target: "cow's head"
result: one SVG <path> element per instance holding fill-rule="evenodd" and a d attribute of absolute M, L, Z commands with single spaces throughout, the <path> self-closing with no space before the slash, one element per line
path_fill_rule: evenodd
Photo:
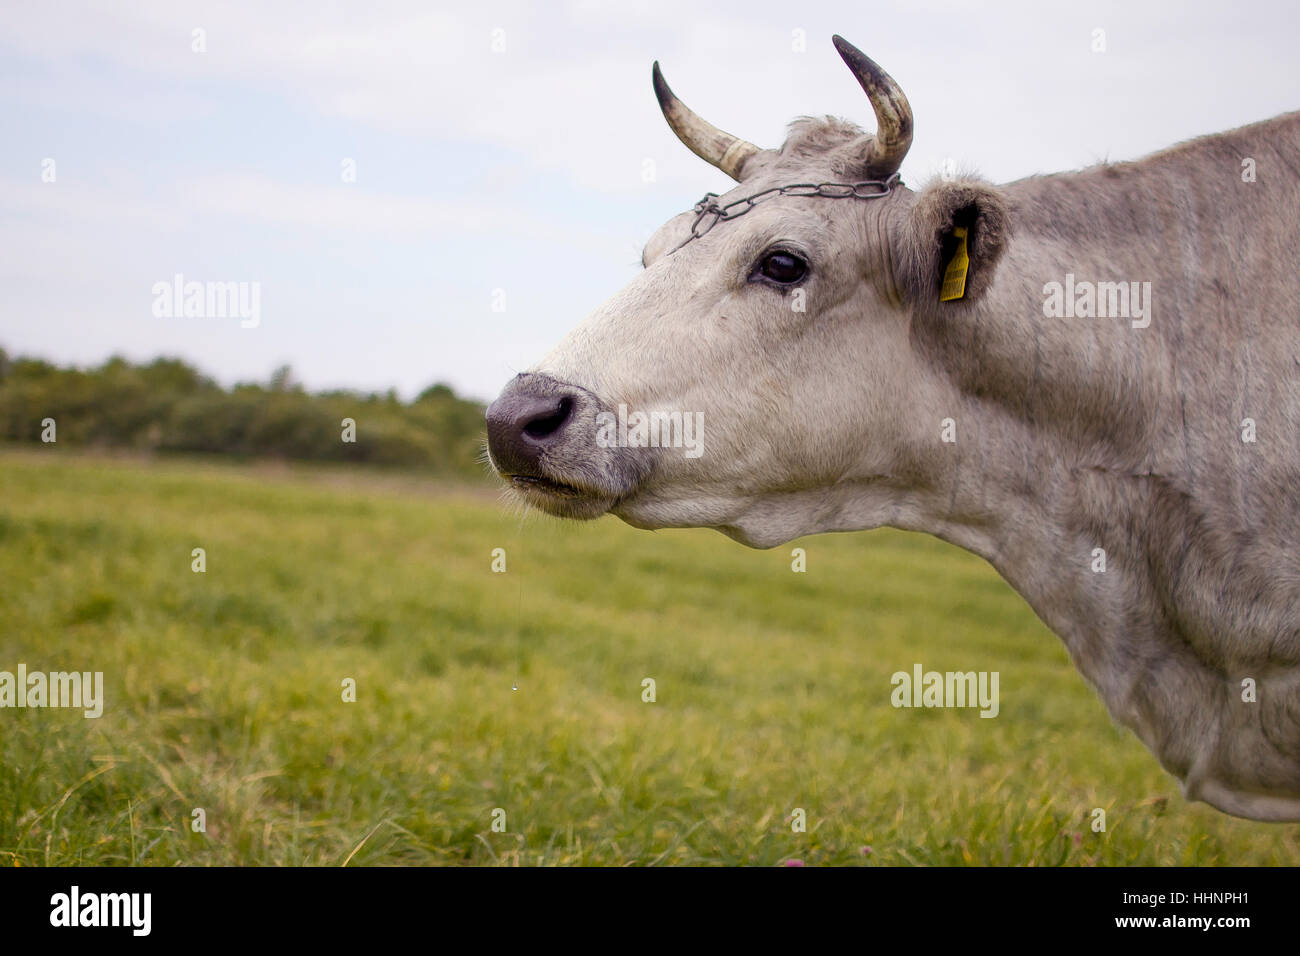
<path fill-rule="evenodd" d="M 877 526 L 908 504 L 907 495 L 924 488 L 949 392 L 937 358 L 916 333 L 917 324 L 961 321 L 989 285 L 1006 237 L 1006 211 L 999 191 L 976 181 L 941 182 L 917 194 L 903 187 L 895 176 L 913 137 L 910 105 L 892 77 L 838 36 L 834 43 L 869 97 L 879 127 L 874 137 L 843 121 L 802 119 L 779 150 L 761 150 L 704 122 L 675 97 L 654 65 L 655 91 L 668 123 L 689 148 L 740 183 L 715 201 L 720 206 L 791 184 L 864 183 L 858 194 L 876 199 L 777 194 L 703 231 L 713 217 L 690 210 L 665 223 L 643 250 L 644 272 L 581 323 L 537 366 L 511 381 L 487 413 L 491 463 L 530 505 L 559 516 L 590 519 L 608 512 L 642 528 L 708 526 L 753 546 L 770 547 L 806 533 Z M 963 298 L 940 302 L 941 283 L 964 229 L 969 262 Z M 677 447 L 639 447 L 657 439 Z"/>

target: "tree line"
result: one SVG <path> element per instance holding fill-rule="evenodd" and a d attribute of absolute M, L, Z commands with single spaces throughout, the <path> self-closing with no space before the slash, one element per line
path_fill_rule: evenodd
<path fill-rule="evenodd" d="M 46 419 L 54 420 L 58 444 L 155 452 L 196 453 L 322 461 L 349 461 L 418 468 L 447 476 L 483 478 L 483 405 L 458 397 L 447 384 L 433 384 L 411 402 L 402 402 L 393 390 L 383 394 L 343 390 L 309 393 L 296 383 L 288 366 L 278 369 L 267 383 L 240 383 L 227 390 L 183 360 L 165 357 L 138 364 L 116 356 L 93 368 L 62 367 L 37 358 L 11 357 L 0 347 L 0 441 L 41 443 Z M 343 425 L 346 418 L 356 423 L 352 429 Z"/>

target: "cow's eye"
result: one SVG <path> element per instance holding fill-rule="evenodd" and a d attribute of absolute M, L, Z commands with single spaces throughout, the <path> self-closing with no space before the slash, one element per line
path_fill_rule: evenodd
<path fill-rule="evenodd" d="M 758 271 L 764 278 L 780 284 L 792 284 L 801 280 L 806 274 L 808 270 L 807 263 L 800 257 L 788 251 L 782 250 L 776 250 L 766 254 L 760 263 Z"/>

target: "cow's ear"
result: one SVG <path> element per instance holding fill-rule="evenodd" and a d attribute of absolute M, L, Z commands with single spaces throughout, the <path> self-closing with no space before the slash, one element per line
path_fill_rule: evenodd
<path fill-rule="evenodd" d="M 1008 238 L 1009 227 L 1008 200 L 995 186 L 976 180 L 940 181 L 922 190 L 917 196 L 910 214 L 910 237 L 903 271 L 912 294 L 920 302 L 946 304 L 977 300 L 991 284 L 993 275 Z"/>

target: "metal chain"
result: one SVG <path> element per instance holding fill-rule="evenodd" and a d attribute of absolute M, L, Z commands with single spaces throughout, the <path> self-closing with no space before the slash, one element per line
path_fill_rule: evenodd
<path fill-rule="evenodd" d="M 719 194 L 709 192 L 693 207 L 697 215 L 691 229 L 691 235 L 672 251 L 677 251 L 691 241 L 705 235 L 720 221 L 726 221 L 743 216 L 759 204 L 777 196 L 802 196 L 831 198 L 879 199 L 888 195 L 893 186 L 901 183 L 898 172 L 883 180 L 871 180 L 854 183 L 800 183 L 770 188 L 724 205 L 718 205 Z"/>

